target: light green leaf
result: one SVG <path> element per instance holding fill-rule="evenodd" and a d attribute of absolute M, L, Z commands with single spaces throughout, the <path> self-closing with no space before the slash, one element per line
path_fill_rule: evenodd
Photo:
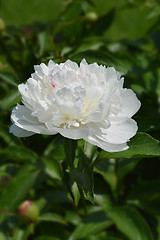
<path fill-rule="evenodd" d="M 93 157 L 96 151 L 97 147 L 96 146 L 91 144 L 87 142 L 85 142 L 84 147 L 84 154 L 85 154 L 87 158 L 92 160 Z"/>
<path fill-rule="evenodd" d="M 74 198 L 74 202 L 76 206 L 78 206 L 80 199 L 80 195 L 78 187 L 76 182 L 74 182 L 71 188 Z"/>
<path fill-rule="evenodd" d="M 5 235 L 1 232 L 0 233 L 0 240 L 6 240 L 6 239 Z"/>
<path fill-rule="evenodd" d="M 148 18 L 152 18 L 156 17 L 160 15 L 160 6 L 158 6 L 152 10 L 148 16 Z"/>
<path fill-rule="evenodd" d="M 51 158 L 51 159 L 46 158 L 42 158 L 42 161 L 44 165 L 44 170 L 48 176 L 49 174 L 49 176 L 54 179 L 61 180 L 62 180 L 62 177 L 63 175 L 60 163 L 58 161 Z"/>

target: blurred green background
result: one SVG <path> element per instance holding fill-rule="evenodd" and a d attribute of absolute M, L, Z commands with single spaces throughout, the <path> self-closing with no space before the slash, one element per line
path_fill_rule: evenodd
<path fill-rule="evenodd" d="M 30 0 L 26 1 L 18 0 L 0 0 L 0 7 L 0 240 L 74 240 L 78 239 L 89 240 L 160 240 L 160 146 L 159 142 L 160 138 L 160 4 L 159 0 L 48 0 Z M 26 81 L 33 71 L 33 66 L 42 62 L 47 64 L 49 59 L 59 63 L 70 59 L 78 63 L 84 58 L 90 63 L 96 62 L 103 65 L 115 67 L 125 78 L 125 86 L 134 90 L 142 104 L 140 111 L 134 117 L 139 127 L 139 132 L 129 143 L 130 149 L 123 152 L 111 154 L 91 146 L 81 140 L 78 141 L 77 149 L 69 155 L 76 167 L 76 172 L 69 173 L 65 160 L 67 152 L 63 139 L 60 135 L 53 136 L 35 135 L 31 137 L 19 139 L 9 133 L 11 111 L 17 102 L 21 103 L 21 97 L 17 89 L 18 84 Z M 18 213 L 18 207 L 25 200 L 32 201 L 39 210 L 39 218 L 27 220 Z M 80 199 L 79 186 L 83 189 L 85 199 Z"/>

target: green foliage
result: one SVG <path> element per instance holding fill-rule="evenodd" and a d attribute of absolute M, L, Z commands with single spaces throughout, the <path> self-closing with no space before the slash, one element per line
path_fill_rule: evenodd
<path fill-rule="evenodd" d="M 0 2 L 1 27 L 0 32 L 0 240 L 64 240 L 74 240 L 78 239 L 89 240 L 160 240 L 160 122 L 160 49 L 159 42 L 160 25 L 159 21 L 160 9 L 158 0 L 137 0 L 133 1 L 125 0 L 106 1 L 102 0 L 84 0 L 46 1 L 38 0 L 18 1 L 9 0 Z M 139 132 L 128 143 L 129 149 L 123 152 L 109 153 L 81 140 L 77 141 L 65 139 L 58 135 L 52 136 L 35 135 L 28 138 L 19 139 L 9 134 L 10 120 L 10 112 L 17 102 L 21 102 L 21 97 L 17 89 L 18 84 L 26 81 L 33 71 L 33 66 L 42 62 L 47 63 L 50 58 L 58 63 L 71 59 L 79 63 L 84 57 L 90 63 L 95 62 L 107 66 L 113 66 L 125 76 L 125 86 L 133 89 L 142 103 L 141 109 L 134 117 L 138 124 Z M 34 202 L 39 209 L 40 214 L 36 222 L 32 223 L 22 220 L 18 213 L 18 208 L 21 203 L 28 200 Z"/>

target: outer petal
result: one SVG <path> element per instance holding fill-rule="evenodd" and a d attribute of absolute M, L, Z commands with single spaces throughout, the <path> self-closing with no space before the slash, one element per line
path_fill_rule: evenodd
<path fill-rule="evenodd" d="M 26 130 L 30 132 L 42 134 L 53 135 L 57 133 L 56 131 L 51 131 L 47 128 L 45 124 L 39 122 L 37 118 L 32 116 L 31 115 L 31 111 L 24 106 L 17 104 L 17 105 L 13 110 L 11 115 L 11 119 L 14 124 L 18 127 L 22 129 Z M 14 127 L 12 127 L 11 130 L 12 131 Z M 15 132 L 16 131 L 12 132 L 15 133 Z"/>
<path fill-rule="evenodd" d="M 122 109 L 120 113 L 119 111 L 118 117 L 132 117 L 139 109 L 141 105 L 140 101 L 137 98 L 135 93 L 130 89 L 123 89 L 121 93 L 122 101 Z"/>
<path fill-rule="evenodd" d="M 111 152 L 116 152 L 123 151 L 129 148 L 126 143 L 120 144 L 112 144 L 97 138 L 97 136 L 93 135 L 95 136 L 89 136 L 83 139 L 86 141 L 90 142 L 92 144 L 97 146 L 106 151 Z"/>
<path fill-rule="evenodd" d="M 78 127 L 70 127 L 69 129 L 65 128 L 60 128 L 54 127 L 52 124 L 52 120 L 51 122 L 47 122 L 46 124 L 49 130 L 50 128 L 50 131 L 54 131 L 58 132 L 63 136 L 67 138 L 74 139 L 79 139 L 87 137 L 87 136 L 92 134 L 94 130 L 92 128 L 88 128 L 86 125 L 82 126 L 82 125 Z"/>
<path fill-rule="evenodd" d="M 21 128 L 20 128 L 14 124 L 12 124 L 12 126 L 10 128 L 9 132 L 12 133 L 17 137 L 28 137 L 33 135 L 36 133 L 28 131 Z"/>
<path fill-rule="evenodd" d="M 120 144 L 125 143 L 132 137 L 136 134 L 137 130 L 138 129 L 137 124 L 133 119 L 127 118 L 113 118 L 110 123 L 110 127 L 108 128 L 101 127 L 97 130 L 96 134 L 97 138 L 103 141 L 114 144 Z"/>

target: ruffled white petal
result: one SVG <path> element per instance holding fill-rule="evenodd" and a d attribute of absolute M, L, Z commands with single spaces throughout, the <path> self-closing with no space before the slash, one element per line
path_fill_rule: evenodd
<path fill-rule="evenodd" d="M 122 104 L 121 109 L 118 114 L 118 117 L 132 117 L 139 109 L 141 105 L 140 101 L 137 98 L 135 93 L 130 89 L 123 89 L 121 92 Z"/>
<path fill-rule="evenodd" d="M 132 137 L 136 134 L 137 130 L 138 129 L 137 124 L 133 119 L 127 118 L 113 118 L 110 122 L 110 127 L 108 128 L 104 128 L 104 126 L 99 128 L 96 133 L 96 137 L 101 140 L 105 141 L 112 144 L 121 144 L 125 143 Z"/>
<path fill-rule="evenodd" d="M 129 148 L 126 143 L 120 144 L 113 144 L 109 143 L 106 141 L 100 140 L 102 139 L 97 138 L 97 136 L 93 135 L 91 136 L 89 136 L 83 139 L 86 141 L 101 148 L 102 149 L 109 152 L 117 152 L 127 150 Z"/>
<path fill-rule="evenodd" d="M 80 126 L 76 128 L 77 127 L 73 127 L 66 129 L 68 128 L 58 128 L 52 125 L 52 121 L 49 122 L 47 122 L 46 125 L 50 131 L 56 131 L 58 132 L 63 136 L 67 138 L 74 139 L 81 139 L 87 137 L 87 136 L 92 134 L 94 130 L 95 129 L 89 128 L 86 126 Z"/>
<path fill-rule="evenodd" d="M 10 128 L 9 132 L 12 133 L 17 137 L 28 137 L 33 135 L 36 133 L 28 131 L 23 129 L 19 127 L 14 124 L 12 124 L 12 126 Z"/>
<path fill-rule="evenodd" d="M 39 120 L 31 115 L 31 111 L 24 106 L 17 104 L 17 106 L 12 110 L 11 119 L 14 124 L 18 127 L 22 129 L 26 130 L 30 132 L 41 134 L 53 135 L 57 133 L 58 132 L 52 131 L 50 131 L 46 126 L 46 125 L 38 121 Z"/>

